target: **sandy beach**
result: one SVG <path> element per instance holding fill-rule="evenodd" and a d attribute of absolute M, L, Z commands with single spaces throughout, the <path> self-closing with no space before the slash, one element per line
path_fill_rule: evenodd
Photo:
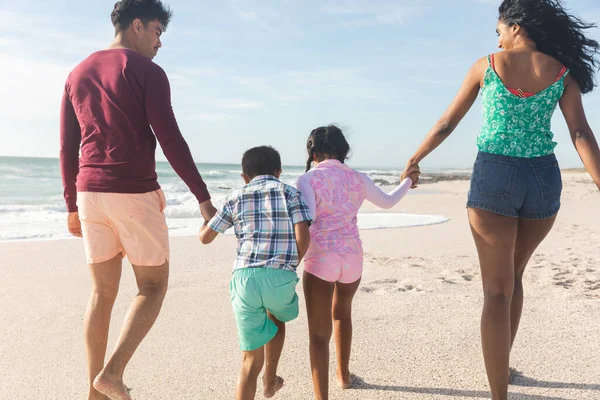
<path fill-rule="evenodd" d="M 481 283 L 477 258 L 465 214 L 468 181 L 449 181 L 423 185 L 390 212 L 446 215 L 451 221 L 440 225 L 412 228 L 362 231 L 366 255 L 363 282 L 354 304 L 354 341 L 351 369 L 360 379 L 356 389 L 343 391 L 335 385 L 335 361 L 331 358 L 331 399 L 489 399 L 479 336 L 479 320 L 482 303 Z M 555 228 L 534 256 L 525 275 L 525 308 L 511 363 L 521 373 L 510 388 L 512 400 L 565 400 L 600 399 L 600 193 L 587 175 L 579 172 L 565 172 L 563 206 Z M 0 243 L 0 399 L 84 399 L 87 393 L 82 321 L 91 285 L 80 240 L 67 240 L 61 241 Z M 172 238 L 171 286 L 161 316 L 127 369 L 125 378 L 135 400 L 172 399 L 232 399 L 240 358 L 228 287 L 236 244 L 234 236 L 223 236 L 210 246 L 201 246 L 195 237 Z M 302 292 L 300 285 L 301 317 L 288 325 L 288 336 L 279 370 L 287 383 L 276 399 L 312 399 L 307 329 Z M 113 324 L 117 329 L 136 290 L 131 269 L 125 265 L 119 297 L 113 313 Z M 113 346 L 119 332 L 112 328 L 109 347 Z"/>

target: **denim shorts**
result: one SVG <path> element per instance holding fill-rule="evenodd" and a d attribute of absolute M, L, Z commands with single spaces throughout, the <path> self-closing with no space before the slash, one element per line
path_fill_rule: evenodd
<path fill-rule="evenodd" d="M 481 209 L 505 216 L 526 219 L 545 219 L 556 215 L 559 211 L 562 188 L 561 172 L 555 154 L 534 158 L 522 158 L 479 152 L 474 165 L 468 197 L 467 207 Z"/>

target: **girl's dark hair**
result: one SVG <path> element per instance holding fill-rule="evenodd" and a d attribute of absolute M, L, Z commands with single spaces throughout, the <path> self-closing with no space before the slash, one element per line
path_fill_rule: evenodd
<path fill-rule="evenodd" d="M 589 24 L 569 13 L 562 5 L 560 0 L 504 0 L 499 8 L 499 19 L 509 26 L 518 25 L 524 28 L 529 36 L 536 44 L 538 50 L 555 58 L 570 70 L 572 75 L 579 85 L 583 94 L 590 92 L 595 88 L 594 75 L 597 70 L 599 46 L 598 42 L 583 35 L 585 30 L 596 27 L 596 24 Z"/>
<path fill-rule="evenodd" d="M 314 129 L 311 133 L 307 141 L 307 145 L 308 157 L 306 167 L 306 171 L 310 170 L 314 155 L 318 157 L 323 157 L 327 155 L 331 158 L 336 159 L 343 163 L 347 160 L 350 147 L 341 129 L 334 125 L 330 125 Z"/>

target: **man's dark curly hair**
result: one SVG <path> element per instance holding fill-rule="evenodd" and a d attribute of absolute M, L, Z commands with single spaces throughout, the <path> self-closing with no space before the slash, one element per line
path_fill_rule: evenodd
<path fill-rule="evenodd" d="M 112 23 L 117 33 L 125 30 L 129 28 L 135 19 L 140 19 L 146 25 L 150 22 L 156 20 L 160 22 L 165 31 L 172 17 L 172 13 L 171 9 L 163 4 L 161 0 L 121 0 L 115 4 L 114 8 L 111 14 Z"/>

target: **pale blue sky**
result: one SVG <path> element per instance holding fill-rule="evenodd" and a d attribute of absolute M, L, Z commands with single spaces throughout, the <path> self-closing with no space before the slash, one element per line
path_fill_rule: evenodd
<path fill-rule="evenodd" d="M 344 127 L 353 148 L 352 165 L 400 168 L 455 95 L 469 67 L 479 58 L 496 50 L 495 25 L 499 0 L 345 0 L 341 1 L 241 0 L 167 0 L 175 14 L 156 61 L 166 70 L 171 80 L 175 112 L 197 162 L 238 162 L 245 148 L 268 143 L 279 149 L 286 164 L 304 164 L 305 140 L 311 129 L 332 122 Z M 0 20 L 4 23 L 0 35 L 0 155 L 57 157 L 58 151 L 58 113 L 63 84 L 69 71 L 91 52 L 107 47 L 114 35 L 109 16 L 115 0 L 4 0 L 0 5 Z M 469 167 L 476 154 L 475 141 L 480 124 L 480 107 L 478 102 L 451 138 L 422 165 L 426 167 Z M 557 152 L 563 167 L 580 166 L 559 110 L 554 125 L 559 145 Z M 596 0 L 566 0 L 572 12 L 591 22 L 600 22 L 600 3 Z M 600 90 L 585 97 L 585 104 L 592 127 L 600 134 Z M 600 41 L 600 30 L 595 29 L 591 35 Z"/>

